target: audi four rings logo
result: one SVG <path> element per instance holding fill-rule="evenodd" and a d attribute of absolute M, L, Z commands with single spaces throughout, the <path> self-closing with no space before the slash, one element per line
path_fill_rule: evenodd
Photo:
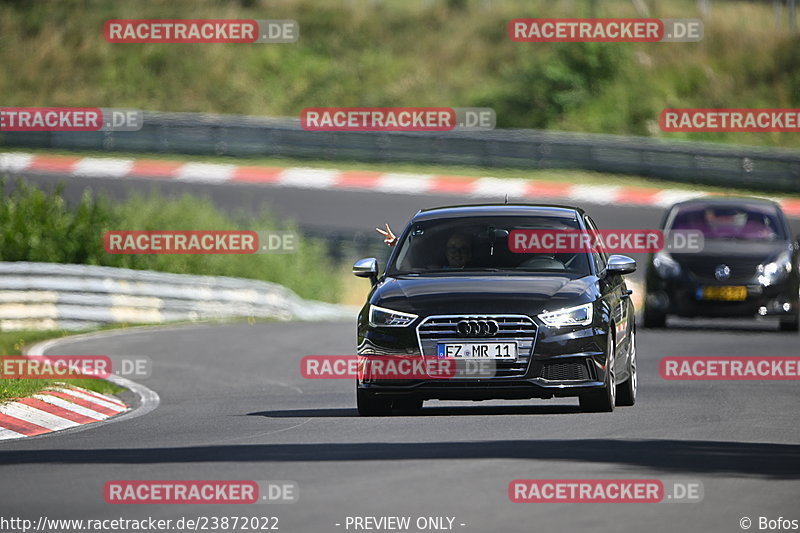
<path fill-rule="evenodd" d="M 461 336 L 475 337 L 482 336 L 494 336 L 499 330 L 499 324 L 494 320 L 485 320 L 478 319 L 474 320 L 462 320 L 457 323 L 457 330 Z"/>

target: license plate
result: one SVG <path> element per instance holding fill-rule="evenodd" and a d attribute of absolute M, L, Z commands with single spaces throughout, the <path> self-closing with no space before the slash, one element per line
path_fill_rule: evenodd
<path fill-rule="evenodd" d="M 437 352 L 438 358 L 485 359 L 510 360 L 517 360 L 517 344 L 512 342 L 504 343 L 460 343 L 456 344 L 444 343 L 437 344 Z"/>
<path fill-rule="evenodd" d="M 701 299 L 706 300 L 731 301 L 744 301 L 747 297 L 747 288 L 744 286 L 708 286 L 701 289 L 700 294 Z"/>

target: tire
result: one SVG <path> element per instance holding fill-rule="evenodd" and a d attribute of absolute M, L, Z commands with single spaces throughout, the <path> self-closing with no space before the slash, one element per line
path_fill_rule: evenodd
<path fill-rule="evenodd" d="M 628 379 L 617 386 L 616 397 L 616 406 L 633 406 L 636 400 L 638 383 L 635 337 L 635 333 L 631 332 L 630 354 L 628 360 Z"/>
<path fill-rule="evenodd" d="M 400 399 L 392 401 L 392 410 L 413 411 L 421 411 L 423 404 L 423 400 L 410 398 L 408 399 Z"/>
<path fill-rule="evenodd" d="M 800 331 L 800 314 L 791 319 L 786 321 L 780 320 L 780 331 L 789 332 L 796 332 Z"/>
<path fill-rule="evenodd" d="M 590 391 L 579 396 L 579 401 L 581 409 L 586 412 L 613 412 L 616 401 L 616 386 L 614 366 L 615 344 L 613 336 L 609 331 L 606 354 L 607 366 L 605 385 L 602 389 Z"/>
<path fill-rule="evenodd" d="M 795 316 L 787 320 L 780 320 L 780 331 L 791 332 L 798 332 L 800 329 L 800 311 Z M 800 302 L 800 287 L 798 290 L 798 302 Z"/>
<path fill-rule="evenodd" d="M 359 388 L 357 388 L 357 408 L 360 416 L 387 416 L 392 414 L 392 404 L 390 400 L 377 397 L 373 394 Z"/>

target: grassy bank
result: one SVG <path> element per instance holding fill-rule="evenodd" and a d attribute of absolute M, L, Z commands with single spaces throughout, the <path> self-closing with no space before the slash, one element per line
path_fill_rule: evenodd
<path fill-rule="evenodd" d="M 627 0 L 491 0 L 406 1 L 400 0 L 280 0 L 103 2 L 99 0 L 48 0 L 39 2 L 0 2 L 0 62 L 11 75 L 0 77 L 0 92 L 6 105 L 129 107 L 151 110 L 238 113 L 268 116 L 297 116 L 305 106 L 492 106 L 498 113 L 498 127 L 523 127 L 695 139 L 763 145 L 800 146 L 800 137 L 791 133 L 661 133 L 656 122 L 663 107 L 800 108 L 800 37 L 788 35 L 786 16 L 777 27 L 772 2 L 715 1 L 705 19 L 704 40 L 694 43 L 514 43 L 505 32 L 509 19 L 531 17 L 641 17 L 635 6 L 650 5 L 649 16 L 668 18 L 701 18 L 697 0 L 631 2 Z M 300 23 L 300 40 L 293 44 L 267 45 L 225 44 L 112 44 L 102 38 L 105 19 L 245 18 L 294 19 Z"/>
<path fill-rule="evenodd" d="M 108 381 L 100 379 L 77 379 L 60 381 L 44 379 L 0 379 L 0 402 L 16 398 L 26 397 L 36 393 L 44 388 L 63 382 L 105 394 L 115 394 L 121 392 L 122 388 Z M 24 348 L 37 342 L 56 337 L 69 335 L 71 332 L 19 331 L 12 332 L 0 332 L 0 355 L 21 355 Z"/>
<path fill-rule="evenodd" d="M 0 204 L 0 261 L 29 261 L 96 265 L 189 274 L 241 277 L 279 283 L 293 290 L 303 297 L 335 302 L 339 295 L 339 281 L 327 272 L 324 244 L 318 240 L 305 238 L 299 240 L 297 253 L 284 254 L 224 255 L 186 254 L 120 255 L 107 253 L 103 247 L 103 234 L 110 230 L 252 230 L 257 231 L 280 230 L 296 230 L 294 226 L 276 221 L 266 209 L 260 209 L 258 217 L 245 213 L 229 215 L 217 209 L 208 198 L 185 195 L 178 198 L 169 198 L 156 195 L 136 195 L 120 203 L 114 204 L 87 191 L 77 205 L 67 205 L 58 189 L 48 194 L 22 181 L 0 181 L 0 196 L 5 198 Z"/>

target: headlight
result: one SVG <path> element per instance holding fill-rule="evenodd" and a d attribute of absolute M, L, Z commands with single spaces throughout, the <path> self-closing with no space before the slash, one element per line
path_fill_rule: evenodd
<path fill-rule="evenodd" d="M 758 280 L 760 284 L 766 287 L 783 281 L 792 272 L 791 251 L 785 251 L 779 255 L 776 260 L 767 264 L 759 265 L 757 269 L 758 273 Z"/>
<path fill-rule="evenodd" d="M 575 326 L 585 326 L 591 324 L 593 316 L 593 304 L 590 303 L 574 307 L 567 308 L 551 312 L 546 312 L 538 315 L 538 318 L 548 326 L 554 327 Z"/>
<path fill-rule="evenodd" d="M 655 254 L 653 260 L 653 264 L 660 277 L 665 278 L 671 278 L 678 277 L 681 272 L 681 266 L 666 252 L 660 251 Z"/>
<path fill-rule="evenodd" d="M 369 312 L 369 321 L 371 326 L 396 327 L 402 327 L 407 326 L 417 319 L 418 315 L 406 313 L 371 305 Z"/>

